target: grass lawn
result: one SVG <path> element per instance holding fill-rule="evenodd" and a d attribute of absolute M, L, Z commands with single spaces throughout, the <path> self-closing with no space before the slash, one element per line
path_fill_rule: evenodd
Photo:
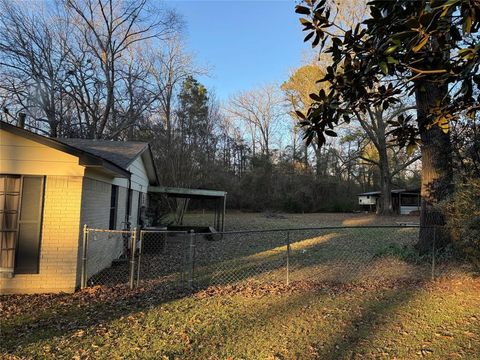
<path fill-rule="evenodd" d="M 258 281 L 265 274 L 261 273 L 234 285 L 218 282 L 190 294 L 180 291 L 173 282 L 164 281 L 161 286 L 153 280 L 132 291 L 122 286 L 111 288 L 98 286 L 73 294 L 18 296 L 0 296 L 1 331 L 0 348 L 4 358 L 63 358 L 92 359 L 96 358 L 207 359 L 407 359 L 421 358 L 442 359 L 480 359 L 480 278 L 462 271 L 430 281 L 425 268 L 391 255 L 370 261 L 367 267 L 360 268 L 353 260 L 369 256 L 345 237 L 337 234 L 335 238 L 317 235 L 293 239 L 292 250 L 293 271 L 290 287 L 283 281 L 272 282 Z M 228 229 L 317 226 L 341 224 L 346 221 L 376 223 L 380 220 L 364 215 L 323 214 L 267 216 L 260 214 L 236 214 L 228 218 Z M 270 257 L 278 245 L 273 242 L 263 248 L 244 246 L 239 259 Z M 381 234 L 364 240 L 383 254 Z M 231 267 L 239 261 L 228 253 L 219 261 Z M 194 214 L 188 221 L 198 221 L 203 219 L 201 214 Z M 339 273 L 353 281 L 338 282 Z M 283 268 L 274 268 L 272 274 L 284 274 Z M 340 253 L 334 249 L 337 243 L 342 245 Z M 331 261 L 324 270 L 322 261 Z"/>
<path fill-rule="evenodd" d="M 273 213 L 247 213 L 236 211 L 227 211 L 225 223 L 226 231 L 250 229 L 271 229 L 284 228 L 307 227 L 338 226 L 357 226 L 380 225 L 394 225 L 397 223 L 419 223 L 419 216 L 385 216 L 379 217 L 370 213 L 319 213 L 297 214 Z M 214 217 L 213 213 L 195 211 L 185 213 L 184 222 L 185 225 L 213 225 L 213 221 Z"/>

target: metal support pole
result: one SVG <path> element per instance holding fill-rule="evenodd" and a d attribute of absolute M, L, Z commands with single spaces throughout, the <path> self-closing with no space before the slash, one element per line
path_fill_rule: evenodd
<path fill-rule="evenodd" d="M 218 232 L 220 229 L 220 201 L 217 201 L 216 204 L 216 222 L 215 227 Z"/>
<path fill-rule="evenodd" d="M 141 227 L 139 227 L 139 246 L 138 253 L 137 272 L 137 277 L 136 284 L 137 288 L 139 286 L 140 274 L 141 259 L 143 244 L 144 233 L 141 229 Z"/>
<path fill-rule="evenodd" d="M 290 233 L 288 230 L 287 235 L 287 251 L 286 268 L 287 272 L 286 277 L 286 281 L 287 287 L 289 284 L 289 272 L 290 268 L 289 264 L 290 260 Z"/>
<path fill-rule="evenodd" d="M 181 235 L 182 247 L 183 258 L 182 261 L 183 261 L 182 266 L 182 270 L 180 275 L 181 277 L 181 283 L 182 287 L 185 286 L 186 281 L 187 263 L 187 252 L 186 235 L 184 234 Z"/>
<path fill-rule="evenodd" d="M 401 194 L 400 192 L 399 195 L 399 215 L 402 215 L 401 211 L 402 209 Z"/>
<path fill-rule="evenodd" d="M 82 266 L 81 279 L 80 284 L 82 290 L 86 287 L 87 279 L 87 256 L 88 236 L 88 229 L 87 224 L 84 224 L 83 231 L 83 243 Z"/>
<path fill-rule="evenodd" d="M 193 289 L 194 266 L 194 260 L 195 254 L 194 256 L 195 246 L 195 235 L 194 230 L 190 230 L 189 239 L 189 245 L 188 249 L 189 253 L 188 262 L 189 267 L 188 276 L 188 285 L 189 291 Z"/>
<path fill-rule="evenodd" d="M 134 285 L 135 265 L 135 256 L 136 244 L 137 232 L 137 228 L 135 227 L 132 231 L 131 237 L 131 241 L 130 262 L 130 274 L 129 283 L 130 289 L 133 289 Z"/>
<path fill-rule="evenodd" d="M 225 194 L 223 198 L 223 207 L 222 216 L 221 231 L 224 232 L 225 230 L 225 223 L 226 205 L 226 200 L 227 194 Z"/>
<path fill-rule="evenodd" d="M 217 201 L 215 201 L 214 204 L 214 214 L 213 227 L 218 231 L 217 223 L 218 207 Z"/>
<path fill-rule="evenodd" d="M 433 234 L 432 249 L 432 258 L 431 275 L 431 279 L 432 281 L 435 280 L 435 258 L 436 254 L 435 254 L 436 236 L 437 234 L 436 227 L 434 224 L 433 230 Z"/>

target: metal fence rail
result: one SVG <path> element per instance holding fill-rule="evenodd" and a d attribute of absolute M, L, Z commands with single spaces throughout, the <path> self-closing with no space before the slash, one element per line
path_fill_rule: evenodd
<path fill-rule="evenodd" d="M 199 233 L 151 229 L 126 231 L 92 229 L 84 228 L 84 258 L 82 270 L 82 287 L 98 284 L 106 285 L 127 284 L 131 287 L 149 283 L 156 285 L 171 283 L 191 289 L 217 285 L 235 284 L 243 282 L 264 283 L 287 283 L 302 281 L 341 283 L 352 283 L 370 281 L 420 281 L 448 274 L 448 268 L 438 261 L 444 256 L 436 248 L 436 230 L 430 231 L 432 248 L 426 253 L 419 255 L 414 246 L 418 240 L 420 227 L 415 225 L 398 226 L 365 226 L 305 228 L 235 231 L 219 233 Z"/>

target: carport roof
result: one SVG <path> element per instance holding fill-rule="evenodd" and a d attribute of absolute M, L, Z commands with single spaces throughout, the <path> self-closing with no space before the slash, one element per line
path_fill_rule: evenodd
<path fill-rule="evenodd" d="M 159 186 L 150 186 L 148 190 L 149 192 L 158 193 L 166 195 L 170 197 L 187 198 L 195 198 L 202 199 L 200 198 L 211 199 L 215 199 L 224 198 L 228 192 L 215 190 L 197 189 L 182 188 Z"/>

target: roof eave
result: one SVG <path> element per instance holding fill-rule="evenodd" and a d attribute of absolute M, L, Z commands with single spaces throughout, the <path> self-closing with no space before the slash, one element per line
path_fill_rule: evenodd
<path fill-rule="evenodd" d="M 130 176 L 130 172 L 105 159 L 75 147 L 56 140 L 56 139 L 37 134 L 27 130 L 5 122 L 0 121 L 0 129 L 4 130 L 19 136 L 23 137 L 41 144 L 74 156 L 79 157 L 79 165 L 87 167 L 101 167 L 116 175 L 129 178 Z"/>

